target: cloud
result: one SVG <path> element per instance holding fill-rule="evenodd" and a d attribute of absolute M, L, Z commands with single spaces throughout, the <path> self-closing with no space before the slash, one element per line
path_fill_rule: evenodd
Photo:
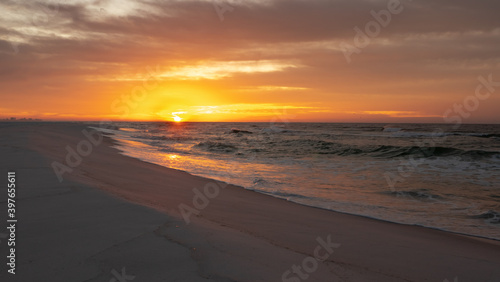
<path fill-rule="evenodd" d="M 23 101 L 33 101 L 32 108 L 46 106 L 42 111 L 51 112 L 63 105 L 71 104 L 71 99 L 94 96 L 100 100 L 146 76 L 145 68 L 159 65 L 167 72 L 160 78 L 166 81 L 183 80 L 221 80 L 217 87 L 240 91 L 240 103 L 262 99 L 282 103 L 288 98 L 290 103 L 303 103 L 306 98 L 312 103 L 351 105 L 361 111 L 400 111 L 412 99 L 415 108 L 404 110 L 421 112 L 419 99 L 436 99 L 431 110 L 436 114 L 474 90 L 477 75 L 497 74 L 500 67 L 500 20 L 497 14 L 500 2 L 491 0 L 478 1 L 452 0 L 433 1 L 429 0 L 401 0 L 403 12 L 392 16 L 390 23 L 348 64 L 340 47 L 342 43 L 353 43 L 356 26 L 363 30 L 367 23 L 374 20 L 371 12 L 386 9 L 388 0 L 330 0 L 219 1 L 199 0 L 127 1 L 119 0 L 25 1 L 1 1 L 0 8 L 5 11 L 0 23 L 0 79 L 3 85 L 1 96 L 18 97 L 7 103 L 12 111 Z M 224 22 L 218 17 L 214 3 L 231 5 L 232 9 L 224 14 Z M 488 107 L 481 115 L 485 118 L 495 112 Z M 366 109 L 364 101 L 372 101 L 373 109 Z M 382 104 L 392 104 L 392 109 L 380 108 Z M 307 96 L 298 93 L 282 94 L 287 92 L 307 92 Z M 52 101 L 46 105 L 40 102 L 44 100 Z"/>

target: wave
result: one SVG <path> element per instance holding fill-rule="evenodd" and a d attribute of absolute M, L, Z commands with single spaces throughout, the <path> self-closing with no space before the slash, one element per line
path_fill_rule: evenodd
<path fill-rule="evenodd" d="M 238 149 L 235 145 L 227 143 L 209 141 L 205 141 L 199 143 L 194 146 L 195 147 L 202 149 L 206 151 L 212 152 L 227 153 L 231 153 L 237 151 Z"/>
<path fill-rule="evenodd" d="M 194 139 L 192 137 L 180 136 L 174 136 L 154 135 L 150 135 L 143 134 L 139 135 L 133 135 L 131 136 L 132 138 L 148 140 L 157 141 L 172 141 L 179 142 L 190 141 Z"/>
<path fill-rule="evenodd" d="M 403 129 L 399 127 L 395 127 L 390 125 L 387 125 L 383 127 L 382 131 L 385 132 L 398 132 L 402 130 Z"/>
<path fill-rule="evenodd" d="M 465 150 L 449 147 L 431 147 L 409 146 L 394 146 L 386 145 L 361 147 L 357 147 L 329 142 L 321 142 L 314 145 L 317 150 L 318 148 L 318 154 L 333 154 L 342 156 L 355 155 L 365 155 L 380 158 L 391 158 L 412 156 L 421 158 L 442 157 L 447 157 L 456 156 L 464 158 L 478 159 L 494 157 L 500 157 L 500 152 L 495 151 L 473 150 Z"/>
<path fill-rule="evenodd" d="M 234 129 L 232 129 L 228 132 L 226 133 L 231 134 L 239 134 L 237 135 L 246 134 L 253 134 L 253 132 L 245 130 L 233 128 Z"/>
<path fill-rule="evenodd" d="M 443 199 L 443 197 L 439 195 L 430 193 L 428 192 L 424 189 L 425 190 L 416 190 L 402 191 L 398 191 L 382 192 L 382 193 L 397 197 L 402 197 L 415 198 L 425 200 L 427 199 L 432 200 L 439 199 Z"/>
<path fill-rule="evenodd" d="M 450 147 L 444 147 L 436 146 L 432 147 L 418 146 L 373 145 L 354 145 L 316 139 L 286 139 L 286 137 L 278 141 L 272 139 L 263 144 L 265 149 L 264 151 L 260 145 L 253 147 L 257 144 L 247 145 L 242 145 L 242 152 L 259 153 L 265 153 L 271 155 L 293 154 L 297 156 L 311 154 L 326 155 L 349 156 L 364 156 L 389 159 L 404 157 L 426 158 L 439 157 L 459 157 L 464 160 L 478 160 L 492 158 L 500 159 L 500 151 L 472 150 L 467 150 Z M 194 147 L 207 151 L 217 153 L 232 153 L 238 151 L 240 148 L 234 144 L 228 142 L 222 136 L 210 140 L 197 143 Z M 195 140 L 195 138 L 184 136 L 170 136 L 146 134 L 135 134 L 130 137 L 146 140 L 162 142 L 166 141 L 181 142 Z M 237 136 L 250 135 L 247 131 L 237 129 L 233 129 L 229 132 Z"/>
<path fill-rule="evenodd" d="M 389 158 L 409 156 L 423 157 L 427 158 L 432 157 L 447 157 L 451 156 L 470 157 L 475 159 L 479 158 L 490 157 L 500 154 L 500 152 L 491 151 L 475 150 L 465 150 L 449 147 L 431 147 L 409 146 L 404 147 L 398 146 L 389 146 L 383 145 L 368 153 L 376 157 L 385 157 Z"/>
<path fill-rule="evenodd" d="M 472 159 L 474 160 L 486 158 L 500 158 L 500 152 L 496 151 L 474 150 L 466 150 L 450 147 L 444 147 L 436 146 L 432 147 L 418 146 L 371 145 L 353 145 L 321 140 L 307 139 L 285 139 L 278 142 L 273 140 L 266 144 L 266 148 L 272 148 L 272 150 L 266 150 L 266 152 L 278 154 L 285 153 L 299 155 L 316 154 L 346 156 L 366 156 L 378 158 L 392 158 L 412 156 L 419 158 L 444 157 L 459 157 L 465 159 Z"/>
<path fill-rule="evenodd" d="M 496 224 L 500 224 L 500 213 L 496 211 L 492 210 L 489 210 L 489 211 L 478 215 L 472 216 L 472 218 L 483 219 L 487 220 L 490 223 Z"/>
<path fill-rule="evenodd" d="M 500 133 L 493 131 L 488 132 L 488 128 L 482 128 L 487 130 L 485 131 L 476 131 L 476 128 L 469 128 L 472 130 L 455 131 L 447 125 L 438 126 L 434 127 L 424 127 L 417 125 L 406 125 L 402 124 L 394 125 L 389 124 L 382 127 L 381 130 L 382 132 L 391 133 L 384 136 L 396 137 L 401 138 L 409 138 L 430 137 L 435 138 L 439 137 L 456 136 L 470 137 L 487 138 L 500 138 Z"/>
<path fill-rule="evenodd" d="M 133 135 L 132 138 L 144 139 L 153 140 L 166 140 L 169 139 L 165 136 L 148 135 Z"/>
<path fill-rule="evenodd" d="M 486 138 L 500 138 L 500 134 L 494 134 L 482 133 L 480 134 L 471 134 L 471 136 Z"/>
<path fill-rule="evenodd" d="M 260 178 L 256 178 L 252 181 L 253 185 L 268 185 L 268 181 L 264 180 L 266 179 Z"/>
<path fill-rule="evenodd" d="M 484 138 L 499 138 L 500 134 L 480 133 L 468 133 L 446 132 L 425 132 L 411 131 L 407 131 L 403 130 L 401 131 L 397 130 L 399 131 L 387 131 L 394 133 L 390 136 L 392 137 L 403 138 L 409 138 L 428 137 L 433 138 L 453 136 L 473 137 Z"/>
<path fill-rule="evenodd" d="M 297 132 L 287 129 L 283 129 L 285 128 L 274 126 L 272 126 L 267 128 L 261 129 L 261 133 L 269 134 L 286 133 L 290 133 Z"/>
<path fill-rule="evenodd" d="M 409 146 L 395 146 L 385 145 L 365 147 L 353 147 L 345 145 L 336 145 L 324 143 L 318 146 L 320 149 L 329 148 L 329 150 L 320 150 L 318 154 L 334 154 L 343 156 L 352 155 L 366 155 L 379 158 L 391 158 L 412 156 L 421 158 L 442 157 L 448 157 L 457 156 L 463 158 L 480 159 L 500 156 L 500 152 L 495 151 L 473 150 L 465 150 L 449 147 L 431 147 Z"/>
<path fill-rule="evenodd" d="M 282 198 L 287 198 L 285 199 L 293 198 L 297 198 L 306 199 L 311 198 L 306 196 L 298 194 L 284 192 L 274 191 L 275 192 L 267 191 L 259 191 L 259 192 Z"/>

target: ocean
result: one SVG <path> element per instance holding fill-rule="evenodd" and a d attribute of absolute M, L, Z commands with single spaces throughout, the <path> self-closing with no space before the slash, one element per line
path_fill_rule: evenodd
<path fill-rule="evenodd" d="M 186 171 L 192 174 L 222 181 L 301 204 L 404 224 L 417 225 L 470 235 L 500 240 L 500 125 L 469 125 L 454 126 L 447 124 L 378 124 L 314 123 L 225 123 L 116 122 L 114 130 L 106 130 L 118 143 L 117 147 L 125 155 L 167 167 Z"/>

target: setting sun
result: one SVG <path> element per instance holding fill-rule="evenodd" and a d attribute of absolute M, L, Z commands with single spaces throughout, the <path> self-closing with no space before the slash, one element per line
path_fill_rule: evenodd
<path fill-rule="evenodd" d="M 173 119 L 176 122 L 181 122 L 183 118 L 182 118 L 177 115 L 187 113 L 185 112 L 174 112 L 172 113 Z"/>

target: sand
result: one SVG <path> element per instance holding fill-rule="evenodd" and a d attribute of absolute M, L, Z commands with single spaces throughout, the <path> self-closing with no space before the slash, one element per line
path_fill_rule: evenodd
<path fill-rule="evenodd" d="M 0 127 L 1 185 L 7 187 L 7 171 L 16 171 L 18 185 L 16 275 L 7 274 L 6 260 L 7 248 L 2 237 L 0 281 L 256 281 L 446 281 L 500 281 L 500 242 L 476 238 L 415 226 L 402 225 L 300 205 L 176 170 L 148 163 L 119 154 L 112 139 L 105 137 L 101 143 L 92 146 L 89 154 L 59 181 L 52 167 L 53 161 L 66 165 L 67 145 L 76 150 L 78 144 L 89 139 L 81 132 L 87 127 L 77 123 L 1 123 Z M 6 224 L 6 187 L 0 195 L 0 220 Z M 184 217 L 178 206 L 184 207 Z M 188 224 L 185 219 L 190 211 Z"/>

